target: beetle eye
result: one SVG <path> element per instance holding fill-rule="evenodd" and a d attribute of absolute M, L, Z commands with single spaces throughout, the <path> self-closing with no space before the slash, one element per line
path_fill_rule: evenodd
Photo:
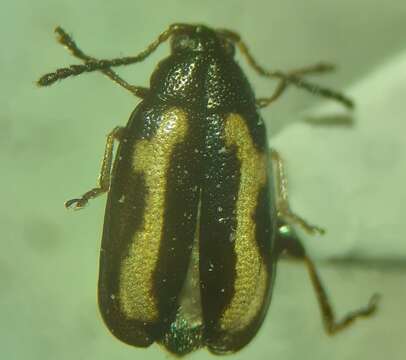
<path fill-rule="evenodd" d="M 233 43 L 227 39 L 223 38 L 222 40 L 221 38 L 221 43 L 223 48 L 228 55 L 233 56 L 235 55 L 235 48 L 234 43 Z"/>
<path fill-rule="evenodd" d="M 224 40 L 224 48 L 229 55 L 234 56 L 235 52 L 235 48 L 234 44 L 230 41 L 226 40 Z"/>

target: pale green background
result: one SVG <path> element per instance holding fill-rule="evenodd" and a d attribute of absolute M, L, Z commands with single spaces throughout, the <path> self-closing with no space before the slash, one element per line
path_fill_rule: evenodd
<path fill-rule="evenodd" d="M 63 26 L 89 54 L 100 57 L 111 57 L 137 53 L 171 22 L 201 22 L 209 25 L 234 29 L 241 33 L 260 63 L 274 69 L 286 69 L 325 60 L 339 64 L 339 72 L 321 81 L 341 89 L 363 77 L 376 66 L 406 48 L 406 1 L 353 0 L 273 1 L 97 1 L 3 0 L 0 9 L 0 156 L 1 160 L 0 181 L 1 194 L 0 217 L 1 250 L 0 255 L 0 359 L 70 359 L 164 359 L 169 357 L 157 347 L 141 350 L 125 346 L 110 336 L 103 324 L 96 308 L 96 288 L 98 265 L 98 254 L 105 199 L 94 200 L 84 212 L 67 212 L 62 205 L 65 200 L 80 194 L 95 184 L 106 133 L 116 125 L 124 125 L 136 103 L 135 99 L 99 74 L 86 75 L 77 79 L 68 80 L 49 89 L 38 89 L 33 84 L 39 75 L 61 66 L 76 62 L 54 39 L 52 31 L 57 24 Z M 318 312 L 307 276 L 300 264 L 283 263 L 280 267 L 272 305 L 265 325 L 251 346 L 229 359 L 384 359 L 399 360 L 406 357 L 405 270 L 402 262 L 390 263 L 340 266 L 329 263 L 320 263 L 320 269 L 340 314 L 364 303 L 373 291 L 378 290 L 384 295 L 380 311 L 374 320 L 360 322 L 353 328 L 333 339 L 323 334 Z M 321 100 L 293 89 L 277 105 L 262 112 L 273 133 L 280 133 L 298 113 Z M 136 84 L 146 84 L 155 63 L 167 53 L 165 45 L 146 62 L 120 71 L 125 78 Z M 270 93 L 271 83 L 246 70 L 258 94 Z M 191 358 L 205 359 L 213 356 L 202 350 Z"/>

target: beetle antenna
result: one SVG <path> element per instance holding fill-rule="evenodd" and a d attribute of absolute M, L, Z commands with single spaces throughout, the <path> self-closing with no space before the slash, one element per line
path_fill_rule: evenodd
<path fill-rule="evenodd" d="M 301 75 L 312 73 L 319 73 L 333 70 L 333 65 L 321 63 L 307 69 L 285 73 L 281 71 L 269 71 L 259 65 L 249 51 L 247 45 L 242 40 L 238 34 L 229 30 L 222 29 L 217 31 L 222 34 L 231 41 L 234 42 L 246 59 L 248 63 L 259 75 L 272 78 L 278 78 L 282 80 L 276 92 L 272 97 L 268 98 L 259 99 L 258 104 L 261 107 L 267 106 L 283 93 L 286 87 L 286 86 L 290 84 L 308 91 L 315 95 L 332 99 L 339 102 L 348 108 L 353 108 L 354 104 L 353 101 L 343 94 L 337 91 L 314 84 L 303 79 Z"/>
<path fill-rule="evenodd" d="M 144 60 L 172 35 L 176 32 L 190 26 L 186 24 L 173 24 L 160 34 L 156 40 L 151 43 L 148 47 L 137 55 L 112 59 L 105 59 L 99 60 L 88 56 L 78 49 L 76 45 L 66 32 L 61 27 L 57 27 L 55 30 L 59 36 L 59 40 L 61 43 L 69 48 L 73 55 L 85 61 L 85 64 L 79 65 L 71 65 L 68 67 L 58 69 L 54 72 L 43 75 L 37 82 L 38 86 L 47 86 L 51 85 L 57 81 L 72 76 L 76 76 L 86 72 L 102 71 L 111 78 L 114 76 L 109 68 L 119 66 L 133 64 Z M 113 80 L 117 82 L 114 78 Z"/>

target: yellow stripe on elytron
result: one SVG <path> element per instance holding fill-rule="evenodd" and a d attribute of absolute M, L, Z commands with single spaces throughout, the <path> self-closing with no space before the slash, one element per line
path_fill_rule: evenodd
<path fill-rule="evenodd" d="M 167 175 L 170 168 L 171 156 L 176 145 L 183 141 L 187 132 L 187 116 L 185 112 L 175 107 L 165 112 L 161 123 L 154 137 L 150 140 L 141 140 L 135 144 L 132 164 L 134 172 L 143 174 L 146 188 L 145 206 L 142 226 L 133 236 L 129 249 L 128 255 L 122 262 L 120 272 L 119 299 L 122 311 L 129 318 L 145 321 L 153 321 L 158 319 L 158 309 L 156 300 L 153 296 L 153 275 L 157 265 L 159 248 L 161 243 L 164 220 L 165 197 L 167 188 Z"/>
<path fill-rule="evenodd" d="M 240 162 L 240 181 L 236 204 L 236 218 L 237 224 L 235 232 L 235 249 L 236 263 L 234 289 L 234 293 L 229 304 L 220 318 L 220 329 L 233 332 L 243 330 L 259 312 L 263 302 L 267 286 L 268 278 L 266 267 L 261 257 L 256 238 L 256 224 L 254 219 L 259 193 L 266 183 L 267 179 L 266 166 L 267 160 L 266 155 L 257 150 L 253 142 L 251 135 L 243 118 L 237 114 L 231 114 L 226 117 L 225 128 L 225 140 L 227 148 L 235 145 L 237 152 L 237 157 Z"/>

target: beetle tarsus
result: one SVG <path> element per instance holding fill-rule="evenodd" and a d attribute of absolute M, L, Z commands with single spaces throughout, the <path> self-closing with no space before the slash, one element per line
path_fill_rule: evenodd
<path fill-rule="evenodd" d="M 76 199 L 72 199 L 65 202 L 65 207 L 68 208 L 72 208 L 76 210 L 78 210 L 84 208 L 88 201 L 87 199 L 83 199 L 83 198 L 78 199 L 74 198 Z"/>

